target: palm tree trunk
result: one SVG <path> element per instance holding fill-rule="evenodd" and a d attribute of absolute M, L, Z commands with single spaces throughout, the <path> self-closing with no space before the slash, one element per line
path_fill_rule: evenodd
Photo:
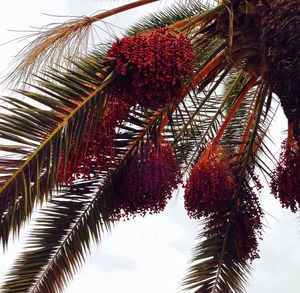
<path fill-rule="evenodd" d="M 254 0 L 250 1 L 242 0 L 231 0 L 228 5 L 232 9 L 227 9 L 218 20 L 216 32 L 221 38 L 225 39 L 228 46 L 227 55 L 235 67 L 241 67 L 251 75 L 260 76 L 269 84 L 270 90 L 276 94 L 279 98 L 285 114 L 292 129 L 295 139 L 300 147 L 300 39 L 300 0 Z"/>
<path fill-rule="evenodd" d="M 276 1 L 272 4 L 271 9 L 265 19 L 263 25 L 263 29 L 262 41 L 268 68 L 267 78 L 270 84 L 271 89 L 277 94 L 281 102 L 284 112 L 293 131 L 294 136 L 299 146 L 300 144 L 300 0 L 292 0 Z"/>

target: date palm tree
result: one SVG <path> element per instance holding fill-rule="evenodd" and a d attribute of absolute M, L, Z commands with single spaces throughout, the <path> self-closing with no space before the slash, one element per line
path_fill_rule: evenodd
<path fill-rule="evenodd" d="M 102 233 L 122 219 L 128 220 L 138 214 L 144 216 L 162 211 L 174 190 L 184 182 L 184 202 L 188 215 L 203 223 L 193 255 L 189 271 L 182 284 L 183 290 L 201 293 L 223 293 L 244 292 L 252 261 L 258 257 L 257 242 L 261 235 L 263 214 L 257 194 L 261 187 L 258 175 L 262 173 L 270 180 L 273 194 L 280 199 L 283 206 L 295 212 L 299 209 L 300 197 L 297 179 L 300 159 L 299 150 L 300 137 L 298 96 L 300 92 L 299 22 L 300 4 L 299 0 L 243 0 L 221 1 L 212 5 L 198 1 L 175 4 L 146 16 L 138 23 L 129 28 L 125 35 L 82 56 L 88 31 L 91 25 L 111 15 L 149 3 L 155 0 L 139 0 L 88 18 L 75 19 L 54 27 L 48 27 L 20 53 L 17 67 L 7 78 L 19 87 L 16 95 L 2 98 L 4 112 L 1 117 L 0 134 L 3 143 L 0 147 L 0 241 L 6 249 L 10 235 L 18 234 L 22 226 L 32 215 L 37 205 L 42 204 L 24 250 L 13 265 L 2 286 L 1 292 L 61 292 L 83 261 L 92 241 L 100 242 Z M 280 104 L 283 109 L 290 127 L 277 168 L 273 172 L 264 158 L 274 159 L 267 146 L 269 128 Z"/>

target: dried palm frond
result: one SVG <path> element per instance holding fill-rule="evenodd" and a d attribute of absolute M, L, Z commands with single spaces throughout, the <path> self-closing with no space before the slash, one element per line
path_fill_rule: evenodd
<path fill-rule="evenodd" d="M 87 51 L 89 37 L 91 32 L 92 24 L 110 16 L 153 2 L 158 0 L 141 0 L 109 10 L 105 11 L 91 17 L 83 16 L 72 19 L 60 24 L 55 23 L 41 27 L 30 35 L 24 37 L 24 39 L 34 37 L 34 39 L 30 42 L 16 55 L 15 59 L 12 63 L 12 70 L 8 74 L 4 80 L 10 88 L 15 89 L 21 85 L 24 89 L 32 74 L 36 74 L 51 64 L 51 67 L 56 66 L 72 66 L 70 59 L 74 61 Z"/>

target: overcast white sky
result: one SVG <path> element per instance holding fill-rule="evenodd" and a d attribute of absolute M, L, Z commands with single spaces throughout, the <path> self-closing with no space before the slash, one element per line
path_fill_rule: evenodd
<path fill-rule="evenodd" d="M 87 262 L 79 271 L 65 293 L 99 292 L 112 293 L 120 292 L 131 293 L 174 293 L 179 292 L 179 285 L 184 275 L 197 232 L 197 223 L 186 216 L 180 194 L 172 200 L 163 214 L 148 217 L 120 223 L 113 229 L 111 234 L 104 237 L 102 243 L 99 247 L 94 246 L 91 253 L 87 258 Z M 254 261 L 253 266 L 254 271 L 248 289 L 247 293 L 280 293 L 284 292 L 293 293 L 299 292 L 300 258 L 300 242 L 299 225 L 295 215 L 283 210 L 277 202 L 268 195 L 268 189 L 261 194 L 264 209 L 270 214 L 266 216 L 267 227 L 260 248 L 261 259 Z M 123 2 L 88 0 L 54 0 L 50 1 L 32 0 L 11 0 L 3 1 L 0 13 L 0 44 L 12 39 L 20 35 L 6 30 L 18 30 L 29 29 L 29 25 L 40 26 L 60 20 L 42 15 L 42 13 L 58 15 L 90 15 L 99 10 L 122 4 Z M 7 66 L 12 56 L 22 47 L 23 43 L 13 43 L 0 47 L 0 72 Z M 110 18 L 109 21 L 124 27 L 146 11 L 144 7 L 134 11 Z M 273 147 L 274 153 L 278 153 L 283 131 L 286 125 L 282 113 L 275 122 L 272 132 L 272 137 L 278 146 Z M 12 259 L 16 256 L 15 252 L 19 245 L 12 245 L 5 257 L 0 252 L 0 281 Z M 149 5 L 152 10 L 155 5 Z"/>

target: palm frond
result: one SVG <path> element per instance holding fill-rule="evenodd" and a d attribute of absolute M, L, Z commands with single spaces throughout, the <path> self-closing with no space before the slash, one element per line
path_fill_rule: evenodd
<path fill-rule="evenodd" d="M 241 260 L 237 261 L 235 240 L 229 223 L 225 224 L 221 227 L 215 225 L 213 220 L 208 220 L 204 221 L 204 228 L 197 238 L 198 238 L 199 243 L 194 249 L 189 272 L 185 278 L 182 285 L 185 290 L 190 290 L 196 293 L 240 293 L 245 292 L 244 290 L 247 283 L 247 278 L 250 272 L 250 266 L 246 262 Z"/>
<path fill-rule="evenodd" d="M 171 26 L 176 23 L 185 20 L 189 21 L 193 16 L 198 15 L 200 16 L 206 12 L 214 13 L 218 11 L 211 11 L 212 6 L 208 0 L 206 3 L 192 0 L 187 3 L 181 3 L 183 2 L 176 3 L 152 13 L 148 14 L 140 19 L 137 23 L 130 27 L 130 28 L 127 32 L 128 35 L 132 35 L 149 30 L 155 29 L 160 27 Z M 220 9 L 221 7 L 217 8 Z"/>
<path fill-rule="evenodd" d="M 103 204 L 99 204 L 103 201 L 101 194 L 96 195 L 99 191 L 99 181 L 77 183 L 70 187 L 63 187 L 58 194 L 49 201 L 46 207 L 39 211 L 37 215 L 38 219 L 22 252 L 18 257 L 15 263 L 11 268 L 6 277 L 0 292 L 61 292 L 62 288 L 67 284 L 84 260 L 87 252 L 89 251 L 91 239 L 97 242 L 101 240 L 101 234 L 110 229 L 112 224 L 103 213 Z"/>
<path fill-rule="evenodd" d="M 233 118 L 227 128 L 224 134 L 223 143 L 224 146 L 232 151 L 236 157 L 236 160 L 242 165 L 253 170 L 254 166 L 260 168 L 266 175 L 270 174 L 270 168 L 262 162 L 265 160 L 261 157 L 266 157 L 274 162 L 274 159 L 266 144 L 264 139 L 268 138 L 267 133 L 278 108 L 278 103 L 274 98 L 273 107 L 269 107 L 266 100 L 268 93 L 267 89 L 258 82 L 258 85 L 250 90 L 242 104 L 239 110 Z M 245 75 L 241 81 L 240 87 L 245 81 Z M 266 167 L 268 171 L 264 169 Z"/>
<path fill-rule="evenodd" d="M 31 76 L 47 69 L 47 64 L 51 63 L 52 67 L 57 66 L 72 67 L 73 63 L 69 60 L 76 61 L 87 51 L 91 27 L 94 23 L 113 15 L 150 3 L 158 0 L 140 0 L 117 7 L 90 17 L 85 16 L 69 20 L 60 24 L 54 24 L 41 27 L 38 31 L 24 37 L 25 38 L 35 38 L 25 46 L 17 55 L 12 65 L 12 71 L 6 76 L 5 81 L 12 89 L 19 88 L 21 84 L 25 88 Z"/>
<path fill-rule="evenodd" d="M 19 91 L 23 96 L 29 97 L 29 101 L 25 102 L 18 98 L 4 97 L 5 106 L 3 106 L 7 112 L 1 116 L 0 136 L 6 143 L 2 149 L 7 154 L 0 159 L 0 212 L 1 216 L 0 227 L 0 238 L 5 246 L 10 230 L 17 231 L 20 224 L 19 220 L 24 220 L 31 213 L 37 198 L 41 201 L 48 196 L 56 185 L 56 178 L 62 151 L 68 153 L 70 146 L 70 139 L 75 135 L 80 140 L 83 128 L 92 127 L 90 118 L 102 113 L 106 103 L 105 93 L 103 91 L 107 85 L 112 79 L 102 62 L 100 56 L 95 55 L 84 60 L 80 63 L 81 69 L 77 71 L 77 76 L 71 73 L 54 74 L 57 82 L 48 82 L 42 80 L 37 92 Z M 19 213 L 24 213 L 17 218 L 11 215 L 22 202 Z M 83 68 L 88 67 L 88 71 Z"/>
<path fill-rule="evenodd" d="M 186 165 L 190 155 L 194 152 L 196 146 L 204 148 L 213 136 L 212 127 L 215 127 L 213 122 L 209 127 L 209 113 L 214 111 L 220 105 L 220 98 L 217 92 L 228 72 L 228 64 L 224 58 L 223 51 L 224 47 L 218 39 L 213 39 L 209 45 L 202 48 L 198 48 L 197 52 L 198 66 L 194 77 L 187 86 L 187 94 L 184 100 L 178 106 L 173 113 L 165 130 L 165 135 L 172 141 L 177 152 L 179 161 L 185 161 Z"/>

